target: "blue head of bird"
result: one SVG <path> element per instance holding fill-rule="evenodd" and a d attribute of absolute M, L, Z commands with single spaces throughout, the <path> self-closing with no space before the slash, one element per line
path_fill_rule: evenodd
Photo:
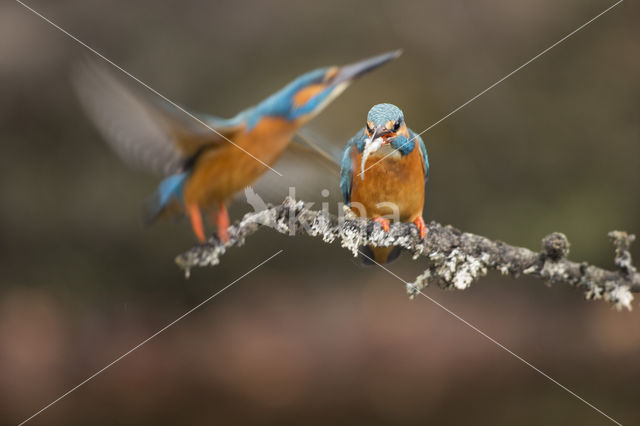
<path fill-rule="evenodd" d="M 317 69 L 304 74 L 294 80 L 282 89 L 272 95 L 256 106 L 249 120 L 250 128 L 262 117 L 280 117 L 301 125 L 305 123 L 322 111 L 328 104 L 338 96 L 355 80 L 366 73 L 398 57 L 402 51 L 395 51 L 366 59 L 349 65 L 339 67 L 335 66 Z"/>
<path fill-rule="evenodd" d="M 402 110 L 394 105 L 386 103 L 381 103 L 373 106 L 370 110 L 367 117 L 366 130 L 369 140 L 373 141 L 377 138 L 382 138 L 383 145 L 387 144 L 389 140 L 399 135 L 408 136 L 406 125 L 404 121 L 404 116 Z"/>
<path fill-rule="evenodd" d="M 367 137 L 361 140 L 358 150 L 363 153 L 361 161 L 361 168 L 360 177 L 364 180 L 365 172 L 365 166 L 369 157 L 398 158 L 410 152 L 413 148 L 405 122 L 403 112 L 396 106 L 391 104 L 384 103 L 375 105 L 371 108 L 368 114 L 365 130 Z"/>

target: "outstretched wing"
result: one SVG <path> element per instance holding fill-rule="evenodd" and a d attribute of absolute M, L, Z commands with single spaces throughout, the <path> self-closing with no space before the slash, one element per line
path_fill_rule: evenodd
<path fill-rule="evenodd" d="M 340 187 L 344 203 L 350 206 L 351 194 L 352 180 L 355 167 L 352 160 L 352 153 L 359 142 L 363 142 L 366 137 L 367 136 L 364 128 L 348 141 L 343 151 L 341 160 L 340 181 Z"/>
<path fill-rule="evenodd" d="M 429 164 L 428 157 L 425 145 L 421 137 L 410 129 L 408 129 L 410 138 L 415 139 L 419 142 L 419 145 L 423 159 L 424 169 L 424 175 L 425 183 L 428 179 L 429 175 Z"/>
<path fill-rule="evenodd" d="M 79 65 L 75 71 L 73 80 L 76 91 L 82 105 L 104 138 L 115 152 L 129 165 L 163 175 L 168 175 L 181 172 L 185 163 L 206 148 L 214 148 L 226 142 L 225 138 L 233 139 L 235 133 L 241 131 L 244 127 L 242 116 L 227 120 L 209 116 L 199 115 L 197 120 L 166 101 L 154 98 L 132 88 L 127 87 L 103 67 L 93 62 L 87 62 Z"/>

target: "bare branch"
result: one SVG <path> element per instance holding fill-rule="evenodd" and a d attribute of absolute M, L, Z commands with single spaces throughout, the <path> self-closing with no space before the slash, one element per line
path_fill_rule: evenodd
<path fill-rule="evenodd" d="M 635 237 L 621 231 L 612 231 L 609 235 L 615 246 L 615 264 L 618 270 L 610 271 L 589 264 L 567 260 L 569 245 L 567 237 L 560 233 L 550 234 L 542 240 L 542 248 L 540 252 L 513 246 L 478 235 L 463 232 L 449 225 L 445 226 L 432 221 L 428 226 L 428 234 L 424 241 L 419 240 L 417 230 L 413 224 L 401 223 L 392 224 L 390 231 L 386 234 L 378 223 L 355 217 L 346 207 L 344 216 L 335 216 L 323 211 L 308 210 L 304 202 L 286 198 L 282 204 L 257 212 L 247 213 L 240 222 L 229 228 L 229 241 L 223 244 L 214 235 L 206 243 L 195 246 L 176 258 L 176 263 L 189 275 L 190 268 L 216 265 L 228 248 L 243 245 L 247 237 L 262 227 L 269 227 L 283 234 L 296 235 L 301 234 L 322 238 L 324 242 L 331 243 L 337 240 L 354 255 L 358 256 L 358 248 L 364 245 L 381 246 L 399 246 L 412 253 L 414 260 L 422 256 L 428 259 L 428 268 L 406 287 L 411 298 L 429 284 L 435 283 L 445 288 L 466 289 L 477 279 L 492 270 L 517 278 L 522 275 L 534 276 L 550 283 L 566 283 L 583 290 L 587 299 L 600 299 L 610 302 L 619 310 L 624 307 L 630 310 L 634 292 L 640 292 L 640 274 L 632 264 L 629 248 Z"/>

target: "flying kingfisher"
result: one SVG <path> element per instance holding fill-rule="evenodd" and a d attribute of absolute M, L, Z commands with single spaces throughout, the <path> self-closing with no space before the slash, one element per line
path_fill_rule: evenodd
<path fill-rule="evenodd" d="M 403 112 L 395 105 L 384 103 L 373 106 L 369 111 L 366 124 L 346 145 L 341 160 L 340 187 L 344 201 L 359 217 L 368 217 L 381 224 L 385 232 L 389 230 L 390 218 L 403 222 L 414 222 L 422 239 L 426 236 L 427 229 L 422 216 L 425 193 L 425 184 L 428 178 L 429 168 L 428 157 L 424 143 L 420 136 L 406 126 Z M 373 263 L 371 259 L 383 264 L 394 259 L 400 254 L 400 247 L 361 247 L 362 260 L 366 263 Z"/>
<path fill-rule="evenodd" d="M 341 67 L 334 66 L 317 69 L 302 75 L 268 98 L 228 119 L 198 114 L 190 117 L 172 104 L 146 99 L 127 88 L 98 66 L 89 65 L 79 70 L 75 82 L 81 102 L 109 144 L 125 162 L 165 175 L 154 194 L 146 204 L 146 218 L 149 223 L 159 217 L 186 214 L 199 241 L 205 242 L 203 214 L 207 215 L 211 222 L 217 224 L 218 237 L 223 241 L 228 241 L 229 218 L 226 206 L 237 192 L 249 186 L 272 166 L 287 147 L 302 126 L 319 113 L 357 78 L 399 56 L 401 51 L 394 51 Z"/>

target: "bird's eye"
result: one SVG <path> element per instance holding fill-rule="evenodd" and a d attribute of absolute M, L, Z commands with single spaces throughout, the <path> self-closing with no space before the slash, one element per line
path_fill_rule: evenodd
<path fill-rule="evenodd" d="M 401 121 L 399 120 L 395 122 L 393 129 L 394 132 L 399 130 L 399 129 L 401 125 Z"/>

